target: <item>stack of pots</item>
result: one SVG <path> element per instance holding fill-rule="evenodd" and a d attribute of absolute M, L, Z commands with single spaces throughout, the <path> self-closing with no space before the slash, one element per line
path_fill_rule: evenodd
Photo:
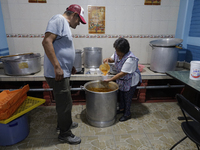
<path fill-rule="evenodd" d="M 165 39 L 155 40 L 150 42 L 150 46 L 152 47 L 152 53 L 150 67 L 151 70 L 157 72 L 164 73 L 167 71 L 171 71 L 175 70 L 177 62 L 178 55 L 178 51 L 179 49 L 175 47 L 179 44 L 182 43 L 183 40 L 182 39 L 172 38 L 167 38 Z"/>

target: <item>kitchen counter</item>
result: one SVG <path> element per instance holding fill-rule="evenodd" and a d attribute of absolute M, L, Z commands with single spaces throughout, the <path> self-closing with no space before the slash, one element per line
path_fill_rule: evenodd
<path fill-rule="evenodd" d="M 44 70 L 42 65 L 41 71 L 33 75 L 19 76 L 11 76 L 5 75 L 4 70 L 2 69 L 0 69 L 0 81 L 45 81 L 44 75 L 43 74 Z M 144 80 L 154 80 L 167 79 L 171 79 L 173 78 L 169 76 L 164 73 L 158 73 L 154 72 L 149 69 L 150 65 L 145 65 L 145 67 L 141 73 L 143 81 Z M 76 75 L 72 75 L 70 79 L 72 81 L 86 81 L 97 80 L 101 80 L 101 75 L 93 74 L 95 75 L 87 74 L 74 74 Z M 180 68 L 175 69 L 178 70 L 185 70 L 187 69 Z M 107 75 L 111 77 L 114 75 Z"/>

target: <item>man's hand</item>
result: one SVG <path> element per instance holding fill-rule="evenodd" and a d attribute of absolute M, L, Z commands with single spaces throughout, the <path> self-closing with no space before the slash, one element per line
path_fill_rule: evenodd
<path fill-rule="evenodd" d="M 56 68 L 54 69 L 55 75 L 55 80 L 57 81 L 61 81 L 62 80 L 64 75 L 63 70 L 59 67 L 60 68 Z"/>
<path fill-rule="evenodd" d="M 74 66 L 73 65 L 72 72 L 70 73 L 75 74 L 76 72 L 76 70 Z"/>

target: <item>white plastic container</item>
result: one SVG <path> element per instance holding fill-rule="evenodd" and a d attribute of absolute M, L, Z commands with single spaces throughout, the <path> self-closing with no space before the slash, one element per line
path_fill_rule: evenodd
<path fill-rule="evenodd" d="M 95 70 L 97 75 L 101 75 L 102 74 L 99 68 L 96 68 Z"/>
<path fill-rule="evenodd" d="M 190 64 L 190 79 L 195 80 L 200 80 L 200 61 L 191 61 Z"/>
<path fill-rule="evenodd" d="M 91 76 L 92 75 L 96 74 L 96 72 L 95 68 L 91 68 L 90 71 Z"/>

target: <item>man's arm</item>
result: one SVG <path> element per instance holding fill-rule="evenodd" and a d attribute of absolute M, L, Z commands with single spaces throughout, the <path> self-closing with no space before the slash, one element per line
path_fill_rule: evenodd
<path fill-rule="evenodd" d="M 62 80 L 63 78 L 64 73 L 63 72 L 62 68 L 61 68 L 57 58 L 55 54 L 54 48 L 53 46 L 53 42 L 56 38 L 58 36 L 52 33 L 48 32 L 44 34 L 46 35 L 45 36 L 42 42 L 42 44 L 44 48 L 44 50 L 47 56 L 51 62 L 54 67 L 55 76 L 55 80 L 58 81 Z"/>

